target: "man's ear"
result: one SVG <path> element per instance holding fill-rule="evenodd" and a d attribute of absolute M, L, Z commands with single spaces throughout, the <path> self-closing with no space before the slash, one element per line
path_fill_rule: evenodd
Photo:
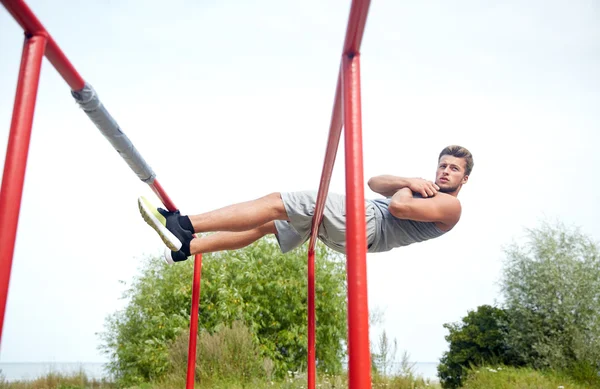
<path fill-rule="evenodd" d="M 469 176 L 467 175 L 465 175 L 462 180 L 462 182 L 461 180 L 462 185 L 466 184 L 469 178 Z"/>

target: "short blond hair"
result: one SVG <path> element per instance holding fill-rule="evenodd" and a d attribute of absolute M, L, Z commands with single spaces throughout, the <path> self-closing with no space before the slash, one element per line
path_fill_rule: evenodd
<path fill-rule="evenodd" d="M 465 159 L 466 163 L 465 175 L 470 175 L 472 170 L 474 166 L 473 156 L 469 150 L 461 146 L 455 145 L 451 145 L 444 148 L 439 155 L 438 162 L 443 155 L 448 155 L 453 156 L 457 158 L 461 158 Z"/>

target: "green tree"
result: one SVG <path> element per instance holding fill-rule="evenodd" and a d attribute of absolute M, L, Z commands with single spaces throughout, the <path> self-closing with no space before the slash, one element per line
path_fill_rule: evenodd
<path fill-rule="evenodd" d="M 478 306 L 477 311 L 471 311 L 458 323 L 444 323 L 444 328 L 448 329 L 449 333 L 445 338 L 449 345 L 449 351 L 445 352 L 438 366 L 438 375 L 443 388 L 459 388 L 466 377 L 467 371 L 472 365 L 479 365 L 485 363 L 495 363 L 499 362 L 507 364 L 512 363 L 505 347 L 503 322 L 505 322 L 506 314 L 502 309 L 486 305 Z"/>
<path fill-rule="evenodd" d="M 219 326 L 229 325 L 237 320 L 244 322 L 250 329 L 263 356 L 274 361 L 274 371 L 279 374 L 304 369 L 307 356 L 307 262 L 306 248 L 300 248 L 283 255 L 274 239 L 265 238 L 241 250 L 203 255 L 199 320 L 199 329 L 211 333 Z M 102 349 L 109 358 L 109 369 L 121 383 L 132 384 L 156 379 L 165 375 L 170 369 L 169 349 L 171 344 L 182 331 L 189 327 L 193 259 L 167 267 L 159 258 L 148 258 L 142 266 L 141 275 L 136 277 L 125 293 L 126 307 L 106 318 L 106 331 L 102 334 Z M 346 298 L 344 257 L 330 250 L 320 243 L 316 247 L 316 348 L 317 368 L 331 372 L 340 372 L 346 334 Z"/>
<path fill-rule="evenodd" d="M 600 261 L 598 244 L 575 228 L 567 228 L 563 223 L 545 223 L 539 228 L 527 230 L 526 240 L 521 244 L 513 243 L 506 251 L 506 260 L 501 284 L 507 312 L 510 319 L 506 340 L 509 347 L 531 367 L 541 368 L 586 370 L 596 372 L 600 369 Z"/>

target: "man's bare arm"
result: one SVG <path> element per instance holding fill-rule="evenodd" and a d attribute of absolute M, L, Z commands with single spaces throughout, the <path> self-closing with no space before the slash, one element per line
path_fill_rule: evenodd
<path fill-rule="evenodd" d="M 414 198 L 412 192 L 409 188 L 405 188 L 395 193 L 390 203 L 389 208 L 390 211 L 396 218 L 427 222 L 434 222 L 439 223 L 451 229 L 457 223 L 460 218 L 461 212 L 461 206 L 459 201 L 456 197 L 442 193 L 430 198 Z"/>
<path fill-rule="evenodd" d="M 434 196 L 439 188 L 437 185 L 430 181 L 419 178 L 406 178 L 390 175 L 381 175 L 370 178 L 368 182 L 368 185 L 371 190 L 386 197 L 392 197 L 398 190 L 405 188 L 409 188 L 413 191 L 419 193 L 424 197 Z"/>

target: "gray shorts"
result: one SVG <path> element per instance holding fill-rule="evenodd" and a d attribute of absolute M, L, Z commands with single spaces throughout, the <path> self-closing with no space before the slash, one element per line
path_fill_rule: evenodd
<path fill-rule="evenodd" d="M 277 231 L 277 239 L 282 252 L 286 253 L 300 246 L 310 238 L 312 223 L 317 197 L 317 191 L 302 191 L 300 192 L 282 192 L 281 195 L 289 220 L 276 220 L 275 224 Z M 318 230 L 318 237 L 324 244 L 338 252 L 345 253 L 346 239 L 346 208 L 344 195 L 329 193 L 324 207 L 323 218 Z M 367 246 L 373 242 L 376 231 L 376 222 L 374 206 L 369 202 L 365 200 Z"/>

